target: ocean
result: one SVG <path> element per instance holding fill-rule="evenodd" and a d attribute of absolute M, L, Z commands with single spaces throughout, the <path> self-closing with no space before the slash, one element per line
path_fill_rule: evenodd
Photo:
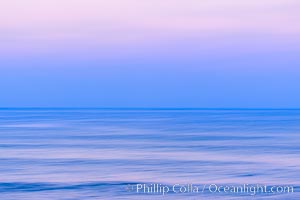
<path fill-rule="evenodd" d="M 45 108 L 7 109 L 1 108 L 0 113 L 0 200 L 58 200 L 167 199 L 296 199 L 300 199 L 300 110 L 252 109 L 81 109 Z M 266 190 L 262 191 L 263 186 Z"/>

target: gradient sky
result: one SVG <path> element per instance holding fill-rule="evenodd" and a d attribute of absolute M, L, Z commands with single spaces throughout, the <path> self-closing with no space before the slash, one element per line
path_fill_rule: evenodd
<path fill-rule="evenodd" d="M 131 0 L 1 0 L 0 5 L 0 107 L 183 107 L 220 108 L 300 108 L 300 0 Z"/>

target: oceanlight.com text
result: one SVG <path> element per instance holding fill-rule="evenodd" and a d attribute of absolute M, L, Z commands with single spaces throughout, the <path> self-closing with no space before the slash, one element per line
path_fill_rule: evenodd
<path fill-rule="evenodd" d="M 294 193 L 294 187 L 289 185 L 271 185 L 251 184 L 233 185 L 211 184 L 201 184 L 203 185 L 195 184 L 178 184 L 168 185 L 156 183 L 144 184 L 146 183 L 139 183 L 137 184 L 130 184 L 125 187 L 126 191 L 138 194 L 161 194 L 159 195 L 176 194 L 190 193 L 195 194 L 200 193 L 223 194 L 231 194 L 250 195 L 252 196 L 260 194 L 275 194 Z"/>

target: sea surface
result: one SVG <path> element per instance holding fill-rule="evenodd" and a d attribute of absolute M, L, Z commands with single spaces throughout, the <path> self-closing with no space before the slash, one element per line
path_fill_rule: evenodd
<path fill-rule="evenodd" d="M 0 109 L 0 200 L 61 200 L 166 199 L 300 199 L 300 110 L 227 109 L 73 109 Z M 233 186 L 244 185 L 248 186 L 263 185 L 280 187 L 287 186 L 293 186 L 293 192 L 261 193 L 254 194 L 250 192 L 238 193 L 232 192 L 214 191 L 216 186 Z M 144 183 L 147 187 L 153 184 L 171 188 L 167 194 L 139 189 Z M 188 188 L 189 183 L 200 188 L 198 192 L 178 191 L 181 186 Z M 171 190 L 175 184 L 177 193 Z"/>

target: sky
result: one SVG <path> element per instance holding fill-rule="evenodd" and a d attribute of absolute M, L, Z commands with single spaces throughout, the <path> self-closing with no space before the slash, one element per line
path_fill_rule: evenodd
<path fill-rule="evenodd" d="M 135 0 L 1 0 L 0 5 L 0 107 L 153 107 L 239 108 L 300 108 L 300 0 L 294 0 Z"/>

